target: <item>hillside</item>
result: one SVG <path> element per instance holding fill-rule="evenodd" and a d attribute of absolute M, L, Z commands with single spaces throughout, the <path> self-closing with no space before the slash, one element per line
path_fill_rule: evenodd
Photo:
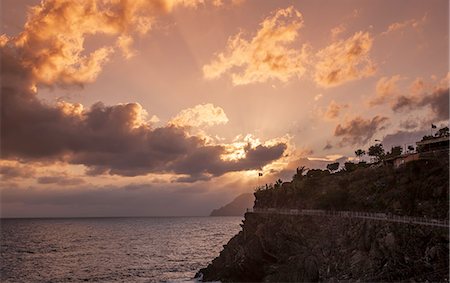
<path fill-rule="evenodd" d="M 246 213 L 242 231 L 230 240 L 218 257 L 207 267 L 200 271 L 206 281 L 219 280 L 223 282 L 236 281 L 294 282 L 329 281 L 365 282 L 396 281 L 448 281 L 449 239 L 448 228 L 365 219 L 309 216 Z M 363 211 L 440 219 L 448 219 L 449 175 L 448 152 L 438 158 L 409 162 L 397 169 L 387 165 L 377 164 L 348 164 L 345 169 L 335 173 L 323 170 L 310 170 L 306 173 L 300 168 L 290 182 L 280 182 L 260 188 L 255 192 L 255 208 L 317 209 L 347 211 Z"/>
<path fill-rule="evenodd" d="M 430 218 L 447 219 L 449 206 L 448 200 L 449 172 L 448 152 L 440 158 L 432 160 L 420 160 L 407 163 L 398 169 L 388 166 L 361 164 L 354 164 L 345 170 L 332 174 L 326 170 L 311 170 L 304 174 L 296 174 L 291 181 L 258 189 L 255 193 L 256 198 L 255 203 L 256 208 L 261 207 L 338 210 L 361 211 L 391 213 L 396 215 L 425 216 Z"/>
<path fill-rule="evenodd" d="M 243 193 L 235 198 L 234 200 L 218 209 L 214 209 L 211 213 L 210 216 L 243 216 L 248 208 L 252 208 L 254 204 L 255 196 L 251 193 Z"/>

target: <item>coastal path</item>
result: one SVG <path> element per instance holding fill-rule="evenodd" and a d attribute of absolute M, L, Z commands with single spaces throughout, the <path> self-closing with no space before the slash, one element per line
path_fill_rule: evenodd
<path fill-rule="evenodd" d="M 383 213 L 360 212 L 352 211 L 336 211 L 322 210 L 300 209 L 271 208 L 254 208 L 252 209 L 247 209 L 247 213 L 270 214 L 293 215 L 308 215 L 312 216 L 333 217 L 340 217 L 355 218 L 377 220 L 381 221 L 403 223 L 420 225 L 424 225 L 449 228 L 449 220 L 442 220 L 432 219 L 424 217 L 418 217 L 400 216 L 391 214 Z"/>

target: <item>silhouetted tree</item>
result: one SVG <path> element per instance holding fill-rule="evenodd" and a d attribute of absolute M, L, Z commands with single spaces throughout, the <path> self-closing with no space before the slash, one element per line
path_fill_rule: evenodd
<path fill-rule="evenodd" d="M 334 162 L 336 163 L 331 163 L 327 165 L 327 169 L 332 172 L 338 170 L 339 168 L 339 162 Z"/>
<path fill-rule="evenodd" d="M 280 188 L 283 182 L 281 179 L 278 179 L 275 183 L 274 187 L 276 188 Z"/>
<path fill-rule="evenodd" d="M 366 154 L 365 150 L 359 149 L 358 148 L 355 152 L 355 155 L 359 158 L 363 157 L 362 156 Z"/>
<path fill-rule="evenodd" d="M 448 127 L 444 127 L 440 129 L 436 132 L 435 136 L 438 137 L 445 137 L 449 136 L 449 129 Z"/>
<path fill-rule="evenodd" d="M 391 148 L 391 152 L 389 153 L 389 157 L 391 157 L 400 156 L 402 153 L 402 147 L 400 146 L 395 146 Z"/>
<path fill-rule="evenodd" d="M 377 161 L 379 161 L 383 158 L 385 151 L 384 153 L 384 149 L 382 145 L 383 144 L 376 144 L 374 145 L 369 147 L 368 151 L 368 155 L 371 156 L 376 157 Z"/>
<path fill-rule="evenodd" d="M 304 172 L 308 169 L 304 166 L 300 167 L 299 166 L 296 170 L 296 174 L 293 176 L 293 180 L 300 180 L 303 176 Z"/>
<path fill-rule="evenodd" d="M 318 178 L 324 176 L 330 175 L 330 172 L 327 170 L 316 169 L 312 169 L 308 171 L 306 175 L 309 178 Z"/>
<path fill-rule="evenodd" d="M 415 150 L 414 146 L 410 145 L 408 147 L 408 151 L 410 151 L 410 152 Z"/>
<path fill-rule="evenodd" d="M 351 172 L 357 169 L 358 167 L 358 165 L 352 162 L 345 162 L 344 165 L 345 171 L 350 172 Z"/>

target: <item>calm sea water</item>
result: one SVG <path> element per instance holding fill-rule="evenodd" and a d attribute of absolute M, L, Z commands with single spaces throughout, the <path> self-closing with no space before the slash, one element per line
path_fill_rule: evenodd
<path fill-rule="evenodd" d="M 175 217 L 171 218 L 89 218 L 59 219 L 1 219 L 1 259 L 0 264 L 1 282 L 33 282 L 40 281 L 63 282 L 90 281 L 153 282 L 190 280 L 200 268 L 205 267 L 222 249 L 224 244 L 240 230 L 241 217 Z"/>

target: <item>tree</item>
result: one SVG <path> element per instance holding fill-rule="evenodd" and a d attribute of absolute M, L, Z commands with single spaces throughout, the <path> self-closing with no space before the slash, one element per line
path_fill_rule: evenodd
<path fill-rule="evenodd" d="M 444 127 L 440 129 L 436 132 L 435 136 L 438 137 L 445 137 L 449 136 L 449 129 L 448 127 Z"/>
<path fill-rule="evenodd" d="M 362 157 L 362 156 L 366 154 L 365 150 L 359 149 L 358 148 L 355 152 L 355 154 L 358 158 L 360 162 Z"/>
<path fill-rule="evenodd" d="M 331 173 L 327 170 L 316 169 L 312 169 L 308 171 L 306 175 L 308 179 L 309 178 L 321 178 L 321 177 L 329 175 Z"/>
<path fill-rule="evenodd" d="M 339 162 L 334 162 L 336 163 L 331 163 L 327 165 L 327 169 L 332 172 L 338 170 L 339 168 Z"/>
<path fill-rule="evenodd" d="M 356 170 L 358 167 L 358 165 L 352 162 L 345 162 L 344 165 L 344 167 L 347 172 L 351 172 Z"/>
<path fill-rule="evenodd" d="M 301 180 L 306 170 L 309 170 L 304 166 L 300 167 L 299 166 L 296 170 L 296 174 L 293 177 L 294 180 Z"/>
<path fill-rule="evenodd" d="M 400 156 L 402 153 L 402 147 L 400 146 L 395 146 L 391 148 L 391 151 L 389 155 L 391 157 Z"/>
<path fill-rule="evenodd" d="M 413 152 L 415 150 L 414 146 L 410 145 L 408 147 L 408 151 Z"/>
<path fill-rule="evenodd" d="M 379 161 L 383 158 L 385 151 L 384 153 L 384 149 L 382 145 L 383 144 L 376 144 L 374 145 L 369 147 L 368 151 L 368 155 L 371 156 L 376 157 L 377 161 Z"/>
<path fill-rule="evenodd" d="M 283 182 L 281 179 L 278 179 L 275 183 L 274 188 L 280 188 Z"/>

